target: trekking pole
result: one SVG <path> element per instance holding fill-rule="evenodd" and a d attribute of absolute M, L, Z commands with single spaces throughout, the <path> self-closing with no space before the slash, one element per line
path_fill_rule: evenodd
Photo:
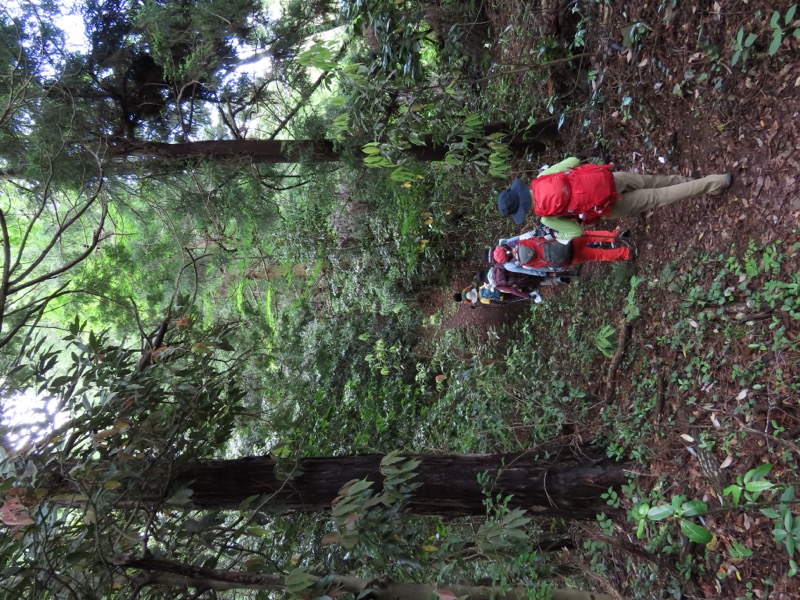
<path fill-rule="evenodd" d="M 477 305 L 472 305 L 471 308 L 474 309 L 479 306 L 482 308 L 490 307 L 493 308 L 504 308 L 511 304 L 519 302 L 530 302 L 533 298 L 518 298 L 514 300 L 506 301 L 496 304 L 488 304 L 490 305 L 483 304 Z"/>

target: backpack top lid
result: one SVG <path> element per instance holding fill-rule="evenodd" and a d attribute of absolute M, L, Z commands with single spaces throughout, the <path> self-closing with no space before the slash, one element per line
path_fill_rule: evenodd
<path fill-rule="evenodd" d="M 560 172 L 549 175 L 537 177 L 532 183 L 531 188 L 533 195 L 533 205 L 535 213 L 540 216 L 556 216 L 567 212 L 571 197 L 571 188 L 565 172 Z"/>

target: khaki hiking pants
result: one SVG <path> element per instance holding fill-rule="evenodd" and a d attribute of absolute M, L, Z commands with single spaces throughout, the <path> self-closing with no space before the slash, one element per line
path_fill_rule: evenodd
<path fill-rule="evenodd" d="M 612 208 L 611 218 L 620 218 L 633 215 L 670 204 L 675 201 L 697 196 L 721 191 L 729 185 L 728 175 L 711 175 L 700 179 L 692 180 L 679 175 L 669 176 L 643 175 L 627 172 L 614 172 L 613 176 L 617 190 L 621 195 L 621 199 L 616 202 Z"/>

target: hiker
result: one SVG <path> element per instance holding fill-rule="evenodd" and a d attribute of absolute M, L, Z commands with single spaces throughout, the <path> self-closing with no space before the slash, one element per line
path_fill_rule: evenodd
<path fill-rule="evenodd" d="M 559 239 L 550 234 L 538 236 L 531 232 L 506 240 L 494 250 L 493 257 L 495 261 L 509 271 L 519 273 L 539 276 L 543 274 L 569 271 L 575 265 L 591 262 L 604 262 L 629 260 L 636 257 L 636 251 L 629 246 L 626 239 L 629 233 L 623 230 L 605 231 L 587 231 L 582 235 L 566 240 Z"/>
<path fill-rule="evenodd" d="M 538 276 L 515 272 L 507 270 L 502 264 L 495 264 L 489 271 L 479 273 L 479 277 L 501 292 L 521 298 L 531 298 L 537 303 L 541 301 L 541 296 L 538 292 L 539 287 L 566 284 L 570 282 L 569 277 L 559 276 L 555 273 L 547 273 L 547 276 Z"/>
<path fill-rule="evenodd" d="M 496 263 L 491 269 L 479 271 L 476 276 L 476 283 L 453 295 L 454 302 L 471 304 L 473 308 L 480 304 L 485 305 L 500 305 L 519 300 L 531 300 L 536 303 L 541 303 L 542 297 L 538 290 L 540 286 L 556 285 L 569 283 L 569 279 L 565 277 L 560 277 L 553 273 L 547 273 L 545 277 L 511 272 Z"/>
<path fill-rule="evenodd" d="M 538 304 L 543 299 L 536 289 L 541 278 L 518 274 L 512 274 L 523 280 L 528 280 L 520 287 L 508 285 L 504 286 L 496 285 L 492 270 L 478 272 L 476 280 L 480 285 L 474 284 L 453 295 L 453 300 L 457 303 L 463 303 L 470 304 L 474 308 L 479 305 L 501 305 L 514 301 L 515 297 L 519 299 L 532 300 Z"/>
<path fill-rule="evenodd" d="M 676 175 L 661 176 L 612 171 L 613 165 L 580 165 L 580 159 L 570 157 L 542 171 L 529 187 L 519 179 L 515 179 L 508 190 L 501 192 L 498 198 L 499 212 L 511 217 L 519 226 L 531 212 L 541 218 L 541 223 L 556 230 L 558 239 L 571 239 L 582 235 L 584 229 L 576 220 L 586 223 L 596 222 L 603 218 L 623 218 L 668 205 L 675 201 L 705 194 L 718 194 L 732 183 L 732 174 L 712 175 L 695 180 Z"/>

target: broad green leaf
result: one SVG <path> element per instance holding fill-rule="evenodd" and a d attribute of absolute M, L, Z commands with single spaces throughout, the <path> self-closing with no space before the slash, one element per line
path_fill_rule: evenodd
<path fill-rule="evenodd" d="M 692 541 L 704 545 L 709 543 L 713 538 L 713 536 L 709 530 L 691 521 L 683 520 L 680 525 L 682 532 Z"/>
<path fill-rule="evenodd" d="M 310 587 L 317 581 L 318 578 L 300 569 L 294 569 L 286 576 L 285 584 L 287 591 L 293 594 L 298 594 Z"/>
<path fill-rule="evenodd" d="M 650 508 L 647 513 L 647 518 L 652 521 L 657 521 L 665 519 L 673 515 L 675 511 L 671 505 L 664 504 L 656 506 Z"/>
<path fill-rule="evenodd" d="M 784 18 L 784 23 L 785 25 L 789 25 L 793 19 L 797 9 L 797 5 L 795 4 L 790 7 L 787 11 Z"/>
<path fill-rule="evenodd" d="M 420 465 L 420 460 L 416 459 L 406 461 L 399 469 L 399 472 L 404 473 L 408 473 L 413 471 Z"/>
<path fill-rule="evenodd" d="M 480 116 L 473 113 L 465 120 L 465 125 L 469 127 L 475 127 L 482 126 L 483 122 Z"/>
<path fill-rule="evenodd" d="M 750 481 L 745 484 L 746 490 L 750 492 L 761 492 L 773 488 L 775 484 L 771 482 L 764 480 L 759 480 L 755 481 Z"/>
<path fill-rule="evenodd" d="M 750 470 L 745 474 L 744 478 L 744 482 L 762 479 L 771 471 L 774 465 L 770 463 L 764 463 L 758 467 Z"/>
<path fill-rule="evenodd" d="M 774 56 L 777 52 L 783 40 L 783 34 L 781 29 L 776 29 L 774 32 L 772 41 L 769 47 L 768 52 L 769 56 Z"/>
<path fill-rule="evenodd" d="M 252 495 L 243 500 L 240 505 L 239 508 L 240 511 L 244 511 L 248 509 L 253 502 L 259 498 L 259 495 Z"/>
<path fill-rule="evenodd" d="M 166 500 L 166 503 L 175 505 L 182 506 L 190 503 L 193 492 L 190 488 L 184 488 L 179 490 Z"/>
<path fill-rule="evenodd" d="M 356 495 L 370 489 L 373 484 L 374 483 L 365 479 L 363 480 L 359 480 L 353 483 L 346 491 L 346 495 Z"/>
<path fill-rule="evenodd" d="M 399 451 L 395 450 L 386 455 L 381 461 L 381 467 L 388 466 L 398 462 L 404 461 L 405 457 L 399 455 Z"/>
<path fill-rule="evenodd" d="M 697 500 L 691 500 L 683 504 L 683 511 L 682 516 L 686 517 L 690 517 L 705 514 L 708 509 L 708 505 L 704 502 Z"/>
<path fill-rule="evenodd" d="M 774 539 L 779 543 L 785 540 L 788 536 L 788 532 L 787 532 L 781 528 L 775 528 L 772 532 Z"/>
<path fill-rule="evenodd" d="M 348 121 L 350 117 L 350 113 L 342 113 L 335 118 L 333 122 L 333 129 L 340 130 L 347 129 L 348 125 Z"/>
<path fill-rule="evenodd" d="M 750 48 L 753 44 L 757 38 L 759 36 L 755 33 L 750 33 L 747 37 L 744 43 L 745 48 Z"/>
<path fill-rule="evenodd" d="M 734 504 L 738 504 L 740 495 L 741 495 L 742 487 L 736 484 L 732 484 L 723 490 L 723 496 L 732 495 L 734 500 Z"/>
<path fill-rule="evenodd" d="M 521 509 L 514 509 L 508 513 L 504 519 L 504 525 L 509 528 L 521 527 L 528 524 L 531 520 L 530 518 L 525 516 L 525 512 Z"/>
<path fill-rule="evenodd" d="M 736 540 L 732 540 L 732 554 L 736 554 L 739 556 L 733 556 L 736 558 L 746 558 L 752 555 L 753 551 L 742 544 Z"/>
<path fill-rule="evenodd" d="M 770 20 L 770 26 L 774 28 L 779 28 L 780 12 L 776 10 L 773 13 Z"/>

